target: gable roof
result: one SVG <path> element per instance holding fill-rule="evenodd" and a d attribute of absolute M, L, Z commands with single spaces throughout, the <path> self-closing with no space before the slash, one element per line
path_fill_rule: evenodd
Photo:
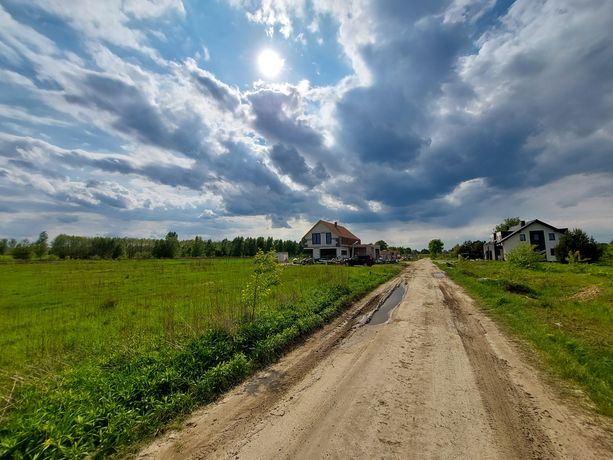
<path fill-rule="evenodd" d="M 341 237 L 352 240 L 359 241 L 360 239 L 351 232 L 345 227 L 337 224 L 326 221 L 320 219 L 303 237 L 303 239 L 307 237 L 320 223 L 327 227 L 330 231 L 335 233 Z"/>
<path fill-rule="evenodd" d="M 502 242 L 506 240 L 525 229 L 531 225 L 535 223 L 539 223 L 544 226 L 548 227 L 557 232 L 564 233 L 569 229 L 565 228 L 557 228 L 538 219 L 534 219 L 527 222 L 522 226 L 518 226 L 512 227 L 514 230 L 499 241 Z"/>

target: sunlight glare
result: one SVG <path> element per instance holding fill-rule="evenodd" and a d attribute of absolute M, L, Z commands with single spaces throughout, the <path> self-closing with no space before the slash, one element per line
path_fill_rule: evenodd
<path fill-rule="evenodd" d="M 260 73 L 264 76 L 268 78 L 274 78 L 280 73 L 284 66 L 285 60 L 280 57 L 276 52 L 270 49 L 266 49 L 259 54 L 258 59 L 258 65 Z"/>

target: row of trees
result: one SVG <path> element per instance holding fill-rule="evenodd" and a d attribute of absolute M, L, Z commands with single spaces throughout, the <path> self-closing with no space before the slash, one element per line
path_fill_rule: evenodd
<path fill-rule="evenodd" d="M 8 254 L 17 259 L 41 258 L 49 254 L 59 258 L 87 259 L 98 258 L 108 259 L 127 258 L 223 257 L 254 257 L 259 250 L 266 252 L 273 250 L 288 252 L 291 258 L 302 254 L 302 246 L 294 241 L 260 237 L 237 237 L 231 240 L 225 239 L 220 241 L 206 240 L 198 236 L 189 240 L 179 240 L 177 232 L 169 232 L 164 239 L 127 238 L 111 237 L 88 237 L 60 234 L 50 244 L 47 232 L 41 232 L 37 240 L 32 242 L 26 239 L 21 241 L 0 239 L 0 255 Z M 563 236 L 554 250 L 557 259 L 563 263 L 570 261 L 583 261 L 596 262 L 604 255 L 610 252 L 607 244 L 600 244 L 580 229 L 573 229 Z M 376 242 L 382 249 L 398 250 L 401 255 L 407 257 L 415 257 L 426 254 L 436 257 L 444 253 L 454 258 L 479 259 L 483 257 L 483 241 L 466 241 L 461 244 L 456 244 L 450 251 L 444 251 L 444 242 L 439 239 L 432 239 L 428 245 L 428 249 L 417 250 L 406 247 L 390 247 L 383 239 Z M 520 218 L 508 218 L 495 229 L 507 229 Z"/>
<path fill-rule="evenodd" d="M 42 232 L 37 241 L 31 243 L 28 239 L 20 241 L 4 239 L 0 240 L 0 255 L 10 255 L 14 258 L 26 260 L 35 257 L 41 258 L 49 255 L 63 259 L 68 258 L 76 259 L 159 258 L 192 257 L 254 257 L 259 250 L 266 252 L 273 250 L 288 252 L 291 258 L 302 254 L 302 247 L 296 241 L 259 237 L 255 238 L 247 237 L 237 237 L 231 240 L 225 239 L 220 241 L 206 240 L 199 236 L 188 240 L 179 240 L 177 232 L 169 232 L 164 239 L 149 239 L 109 237 L 89 237 L 60 234 L 49 244 L 49 239 L 46 232 Z"/>

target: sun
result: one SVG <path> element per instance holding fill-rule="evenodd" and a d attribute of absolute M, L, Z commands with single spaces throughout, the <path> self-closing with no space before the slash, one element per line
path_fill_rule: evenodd
<path fill-rule="evenodd" d="M 264 77 L 269 78 L 274 78 L 279 75 L 284 66 L 285 60 L 280 57 L 274 50 L 269 49 L 265 49 L 259 54 L 258 59 L 258 67 L 260 72 Z"/>

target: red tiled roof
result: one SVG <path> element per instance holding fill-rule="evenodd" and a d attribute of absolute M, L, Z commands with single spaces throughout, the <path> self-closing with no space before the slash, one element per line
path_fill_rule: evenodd
<path fill-rule="evenodd" d="M 324 225 L 329 228 L 331 232 L 337 233 L 340 237 L 352 240 L 359 241 L 360 239 L 351 232 L 345 227 L 337 224 L 322 220 L 320 220 L 306 233 L 305 237 L 320 223 Z"/>

